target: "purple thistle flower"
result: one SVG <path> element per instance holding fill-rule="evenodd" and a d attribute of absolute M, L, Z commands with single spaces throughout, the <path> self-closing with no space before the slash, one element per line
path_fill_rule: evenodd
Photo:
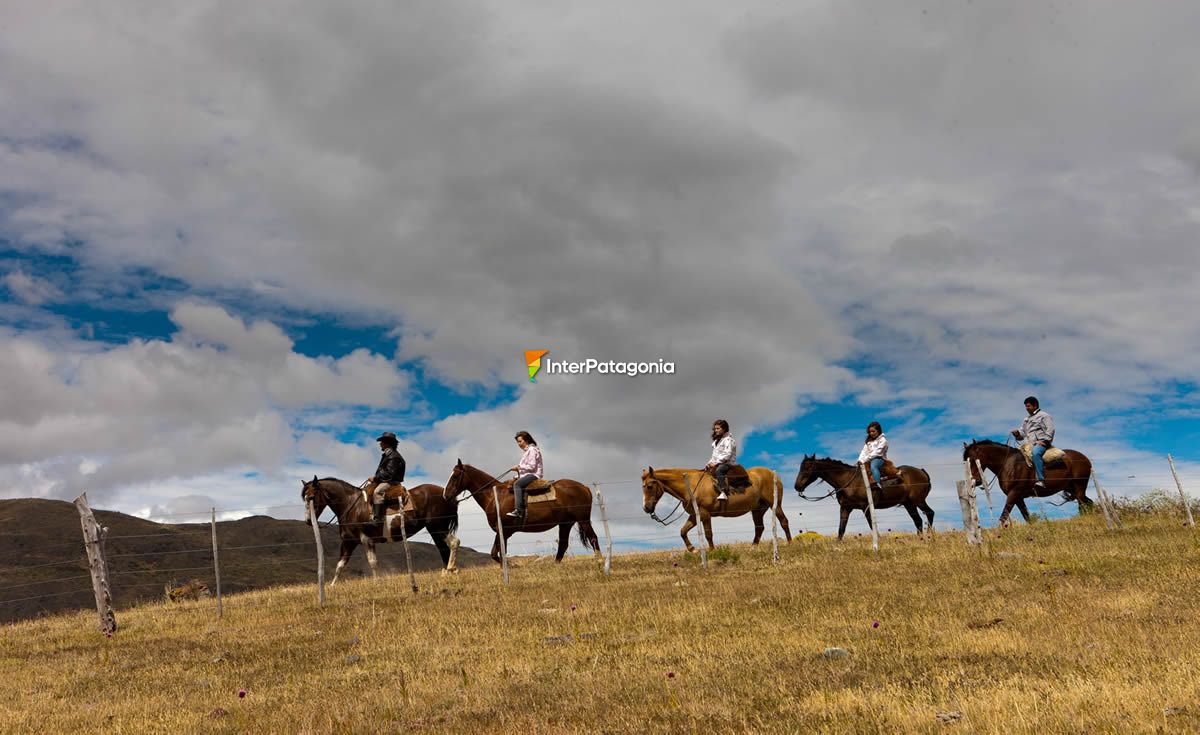
<path fill-rule="evenodd" d="M 673 671 L 669 671 L 668 673 L 667 671 L 667 677 L 668 679 L 672 679 L 675 677 L 675 673 Z"/>
<path fill-rule="evenodd" d="M 577 608 L 577 607 L 574 603 L 570 607 L 570 609 L 573 613 Z"/>
<path fill-rule="evenodd" d="M 880 626 L 880 622 L 878 620 L 874 620 L 872 624 L 872 628 L 875 629 L 879 627 Z"/>
<path fill-rule="evenodd" d="M 238 692 L 238 696 L 239 698 L 243 698 L 245 697 L 247 693 L 245 689 L 246 688 L 239 688 Z"/>

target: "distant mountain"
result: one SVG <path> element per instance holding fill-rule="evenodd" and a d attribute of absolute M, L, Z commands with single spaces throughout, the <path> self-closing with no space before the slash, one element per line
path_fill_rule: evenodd
<path fill-rule="evenodd" d="M 78 512 L 71 503 L 56 500 L 20 499 L 0 501 L 0 624 L 68 610 L 95 608 Z M 160 524 L 113 511 L 95 510 L 98 524 L 109 529 L 106 549 L 114 606 L 119 609 L 146 600 L 162 600 L 167 583 L 201 580 L 214 590 L 210 523 Z M 281 585 L 316 582 L 316 555 L 311 527 L 301 521 L 257 516 L 217 524 L 223 594 Z M 441 557 L 431 542 L 410 542 L 414 568 L 419 572 L 442 568 Z M 401 543 L 377 545 L 380 574 L 403 572 L 405 568 Z M 337 526 L 322 527 L 327 579 L 331 578 L 340 545 Z M 343 579 L 370 574 L 365 554 L 360 546 L 341 575 Z M 461 546 L 457 561 L 462 567 L 493 563 L 486 555 Z M 423 531 L 416 539 L 429 539 Z"/>

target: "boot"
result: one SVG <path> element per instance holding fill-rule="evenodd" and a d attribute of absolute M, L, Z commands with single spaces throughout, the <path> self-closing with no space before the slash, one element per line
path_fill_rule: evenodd
<path fill-rule="evenodd" d="M 381 523 L 384 521 L 386 510 L 386 501 L 383 503 L 373 504 L 372 521 L 374 523 Z"/>
<path fill-rule="evenodd" d="M 507 517 L 514 519 L 524 519 L 526 514 L 526 509 L 523 507 L 517 507 L 511 511 L 506 514 Z"/>

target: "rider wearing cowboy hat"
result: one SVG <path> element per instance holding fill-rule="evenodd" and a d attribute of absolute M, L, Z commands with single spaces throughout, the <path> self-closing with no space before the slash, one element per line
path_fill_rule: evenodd
<path fill-rule="evenodd" d="M 392 485 L 400 485 L 403 481 L 405 474 L 406 464 L 404 459 L 398 451 L 398 439 L 394 433 L 384 431 L 376 440 L 382 446 L 382 456 L 376 472 L 367 482 L 372 483 L 378 483 L 373 492 L 373 522 L 378 523 L 382 522 L 385 516 L 386 494 Z M 405 503 L 401 498 L 401 509 Z"/>

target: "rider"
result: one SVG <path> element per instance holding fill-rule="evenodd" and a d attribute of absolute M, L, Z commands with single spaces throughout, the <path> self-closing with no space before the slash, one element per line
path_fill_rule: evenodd
<path fill-rule="evenodd" d="M 1032 459 L 1036 475 L 1035 488 L 1045 488 L 1045 476 L 1043 456 L 1047 449 L 1051 447 L 1055 434 L 1055 429 L 1052 417 L 1040 408 L 1038 398 L 1029 395 L 1023 402 L 1028 415 L 1023 419 L 1021 428 L 1012 430 L 1012 435 L 1019 440 L 1023 439 L 1031 444 Z"/>
<path fill-rule="evenodd" d="M 718 419 L 713 423 L 711 436 L 713 449 L 708 463 L 704 469 L 714 475 L 719 493 L 716 499 L 719 501 L 728 500 L 726 476 L 736 462 L 737 446 L 736 441 L 729 432 L 729 423 L 723 419 Z"/>
<path fill-rule="evenodd" d="M 526 431 L 519 431 L 514 437 L 518 446 L 524 451 L 518 464 L 513 466 L 510 471 L 517 472 L 517 478 L 512 485 L 515 497 L 515 508 L 506 515 L 513 518 L 524 518 L 526 511 L 526 503 L 525 490 L 529 484 L 543 477 L 543 463 L 541 451 L 533 437 Z"/>
<path fill-rule="evenodd" d="M 874 481 L 873 488 L 879 488 L 881 480 L 881 470 L 887 459 L 888 441 L 884 434 L 880 422 L 872 421 L 867 428 L 866 439 L 858 459 L 858 465 L 868 465 Z"/>
<path fill-rule="evenodd" d="M 386 494 L 392 485 L 401 485 L 404 479 L 406 466 L 405 460 L 398 451 L 398 439 L 394 433 L 385 431 L 376 440 L 381 445 L 382 451 L 381 459 L 375 474 L 368 479 L 369 483 L 378 483 L 373 492 L 373 512 L 372 519 L 374 523 L 382 522 L 385 516 Z M 401 498 L 401 509 L 405 499 Z"/>

